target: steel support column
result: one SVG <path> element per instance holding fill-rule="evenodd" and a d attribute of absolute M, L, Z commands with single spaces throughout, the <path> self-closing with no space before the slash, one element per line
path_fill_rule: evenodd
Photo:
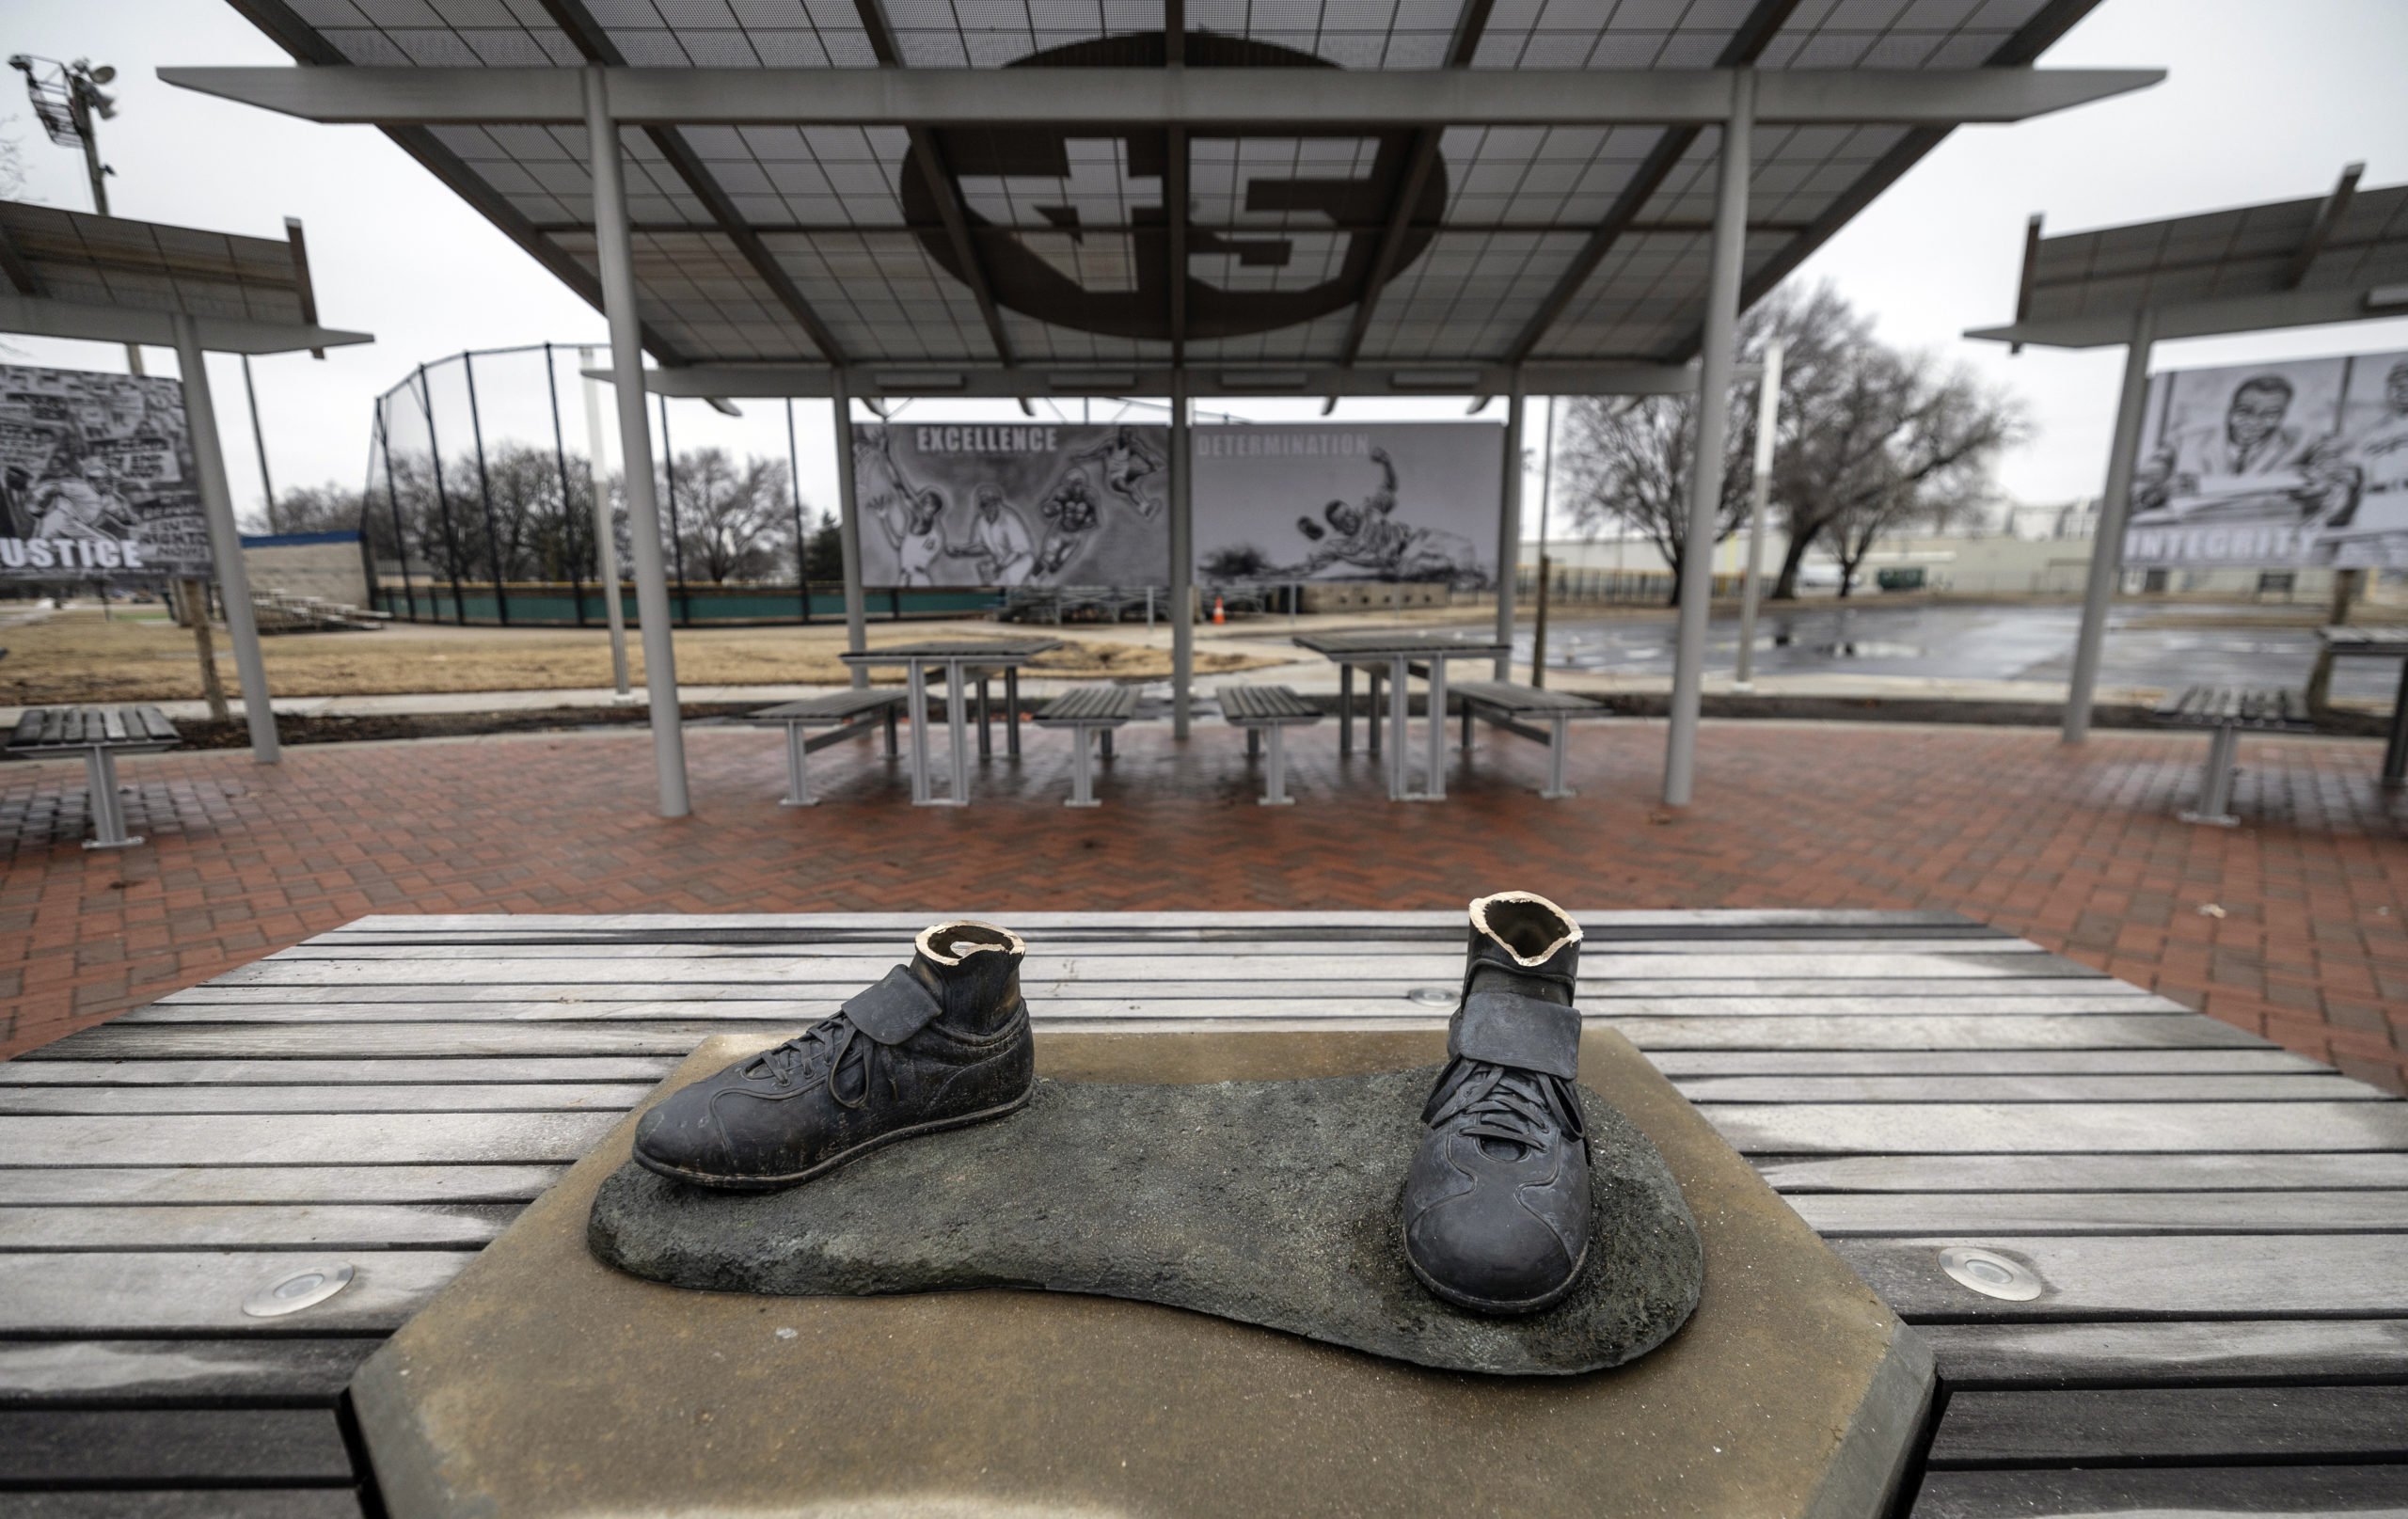
<path fill-rule="evenodd" d="M 2144 307 L 2133 317 L 2106 481 L 2093 548 L 2081 628 L 2078 636 L 2063 721 L 2062 741 L 2068 744 L 2083 743 L 2088 733 L 2108 612 L 2121 574 L 2123 541 L 2147 397 L 2150 352 L 2155 337 L 2155 312 Z"/>
<path fill-rule="evenodd" d="M 1192 449 L 1187 376 L 1183 370 L 1173 374 L 1170 431 L 1169 577 L 1172 640 L 1173 736 L 1178 741 L 1188 738 L 1191 721 L 1194 624 L 1193 591 L 1193 555 Z"/>
<path fill-rule="evenodd" d="M 261 764 L 278 763 L 280 752 L 243 553 L 225 470 L 225 461 L 197 325 L 190 316 L 177 315 L 173 326 L 189 438 L 212 554 L 215 566 L 230 640 L 232 644 L 254 757 Z"/>
<path fill-rule="evenodd" d="M 1784 355 L 1783 340 L 1776 336 L 1767 340 L 1760 365 L 1758 420 L 1755 439 L 1746 566 L 1743 587 L 1739 642 L 1734 686 L 1742 691 L 1751 688 L 1753 647 L 1759 603 L 1764 539 L 1775 451 L 1782 370 Z"/>
<path fill-rule="evenodd" d="M 1689 514 L 1681 564 L 1679 621 L 1662 799 L 1667 806 L 1688 806 L 1692 797 L 1705 644 L 1709 617 L 1716 524 L 1723 484 L 1729 388 L 1734 364 L 1740 281 L 1743 270 L 1756 76 L 1752 69 L 1734 70 L 1730 114 L 1722 127 L 1714 233 L 1701 367 L 1696 442 L 1690 486 Z"/>
<path fill-rule="evenodd" d="M 656 760 L 659 814 L 666 818 L 688 815 L 690 808 L 674 663 L 673 643 L 645 403 L 642 345 L 618 129 L 610 114 L 604 69 L 590 67 L 583 71 L 585 118 L 591 150 L 597 259 L 610 341 L 624 483 L 629 517 L 640 625 Z"/>
<path fill-rule="evenodd" d="M 1501 496 L 1497 568 L 1496 638 L 1508 647 L 1495 658 L 1494 678 L 1499 681 L 1512 680 L 1512 649 L 1517 584 L 1523 467 L 1522 437 L 1525 416 L 1524 383 L 1517 369 L 1509 396 L 1500 485 Z M 1433 789 L 1438 789 L 1434 773 Z"/>
<path fill-rule="evenodd" d="M 865 650 L 865 600 L 849 397 L 845 374 L 840 369 L 832 372 L 832 414 L 838 481 L 840 555 L 843 578 L 848 652 L 858 654 Z M 867 688 L 869 678 L 867 668 L 856 664 L 849 670 L 854 688 Z"/>

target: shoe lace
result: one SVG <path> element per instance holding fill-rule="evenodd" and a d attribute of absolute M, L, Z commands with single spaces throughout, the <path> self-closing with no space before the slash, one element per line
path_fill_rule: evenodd
<path fill-rule="evenodd" d="M 780 1091 L 826 1080 L 832 1096 L 843 1106 L 855 1109 L 867 1100 L 868 1084 L 867 1064 L 869 1042 L 860 1039 L 860 1028 L 840 1013 L 813 1025 L 799 1036 L 758 1055 L 742 1068 L 746 1079 L 771 1081 Z M 854 1078 L 848 1084 L 838 1080 L 840 1074 Z M 853 1096 L 847 1096 L 846 1085 L 854 1087 Z"/>
<path fill-rule="evenodd" d="M 1424 1121 L 1432 1125 L 1460 1121 L 1457 1131 L 1470 1138 L 1497 1140 L 1528 1149 L 1540 1147 L 1548 1132 L 1562 1132 L 1576 1140 L 1585 1138 L 1582 1113 L 1566 1082 L 1544 1072 L 1462 1060 L 1434 1093 Z"/>

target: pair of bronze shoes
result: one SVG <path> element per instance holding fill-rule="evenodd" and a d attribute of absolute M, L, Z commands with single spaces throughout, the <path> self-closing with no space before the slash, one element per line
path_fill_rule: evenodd
<path fill-rule="evenodd" d="M 1401 1200 L 1404 1254 L 1418 1279 L 1443 1300 L 1484 1313 L 1519 1315 L 1548 1307 L 1572 1290 L 1587 1258 L 1591 1231 L 1589 1158 L 1576 1080 L 1580 1021 L 1574 1001 L 1581 931 L 1560 909 L 1533 894 L 1506 892 L 1470 903 L 1470 941 L 1461 999 L 1450 1024 L 1449 1061 L 1433 1088 Z M 1016 934 L 991 925 L 962 921 L 935 924 L 916 937 L 914 957 L 799 1036 L 672 1094 L 638 1124 L 633 1157 L 651 1171 L 706 1188 L 752 1191 L 795 1186 L 889 1143 L 1005 1116 L 1028 1102 L 1036 1087 L 1033 1035 L 1018 975 L 1026 946 Z"/>

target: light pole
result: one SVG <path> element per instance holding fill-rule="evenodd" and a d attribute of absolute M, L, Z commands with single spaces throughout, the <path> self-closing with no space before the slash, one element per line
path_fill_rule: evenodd
<path fill-rule="evenodd" d="M 95 213 L 109 215 L 105 179 L 115 171 L 102 162 L 97 143 L 96 119 L 114 119 L 116 101 L 100 87 L 114 81 L 116 70 L 82 58 L 67 64 L 22 54 L 11 56 L 8 64 L 25 75 L 29 99 L 50 139 L 58 146 L 80 148 L 84 153 Z M 138 344 L 126 343 L 130 372 L 137 376 L 145 373 Z"/>

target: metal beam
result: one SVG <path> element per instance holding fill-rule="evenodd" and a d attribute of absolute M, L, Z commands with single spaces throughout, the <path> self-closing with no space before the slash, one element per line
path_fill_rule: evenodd
<path fill-rule="evenodd" d="M 676 397 L 745 399 L 834 397 L 840 378 L 848 394 L 863 400 L 911 397 L 982 399 L 1155 396 L 1171 394 L 1174 370 L 1159 365 L 1119 369 L 908 365 L 865 366 L 838 371 L 813 365 L 707 365 L 644 371 L 646 391 Z M 1468 361 L 1459 366 L 1338 368 L 1255 371 L 1218 366 L 1189 370 L 1190 395 L 1214 399 L 1254 396 L 1455 396 L 1510 392 L 1517 371 Z M 1692 393 L 1698 385 L 1696 366 L 1608 361 L 1581 363 L 1532 363 L 1519 369 L 1525 394 L 1645 395 Z M 587 370 L 593 379 L 610 380 L 610 371 Z"/>
<path fill-rule="evenodd" d="M 598 312 L 604 308 L 597 276 L 526 217 L 424 127 L 387 125 L 383 130 L 391 141 Z M 312 67 L 350 69 L 349 60 L 279 0 L 228 0 L 234 8 L 300 63 Z M 638 327 L 643 349 L 665 366 L 686 362 L 678 348 L 641 323 Z"/>
<path fill-rule="evenodd" d="M 1712 124 L 1728 109 L 1733 70 L 1323 71 L 1301 90 L 1293 69 L 1179 69 L 1101 67 L 1076 69 L 610 69 L 609 91 L 622 124 L 831 124 L 946 127 L 1026 125 L 1314 131 L 1480 124 L 1517 125 Z M 165 83 L 321 122 L 378 124 L 571 124 L 582 119 L 578 69 L 347 67 L 339 71 L 309 68 L 161 68 Z M 2144 88 L 2163 80 L 2163 70 L 1779 71 L 1761 80 L 1762 119 L 1768 122 L 1938 124 L 2018 121 Z"/>
<path fill-rule="evenodd" d="M 1545 334 L 1560 316 L 1614 244 L 1630 229 L 1669 174 L 1695 142 L 1701 128 L 1691 125 L 1664 132 L 1583 245 L 1503 355 L 1508 364 L 1527 361 Z M 1752 65 L 1797 8 L 1800 0 L 1760 0 L 1716 60 L 1720 67 L 1735 68 Z"/>
<path fill-rule="evenodd" d="M 1814 222 L 1742 282 L 1741 310 L 1750 309 L 1946 138 L 1950 125 L 1921 126 L 1908 133 L 1830 204 Z M 2028 70 L 2037 57 L 2095 8 L 2099 0 L 2048 0 L 2027 23 L 1985 60 L 1985 70 Z M 1660 357 L 1676 363 L 1695 356 L 1703 338 L 1702 326 Z"/>
<path fill-rule="evenodd" d="M 2365 163 L 2359 162 L 2346 166 L 2337 185 L 2321 205 L 2311 229 L 2295 254 L 2278 286 L 2285 291 L 2295 290 L 2302 282 L 2348 209 L 2365 169 Z M 2019 310 L 2019 321 L 2025 314 Z"/>
<path fill-rule="evenodd" d="M 1408 160 L 1399 179 L 1386 221 L 1366 270 L 1350 324 L 1339 356 L 1339 365 L 1351 365 L 1356 360 L 1377 309 L 1380 295 L 1394 272 L 1418 204 L 1436 164 L 1443 133 L 1437 128 L 1424 128 L 1417 134 Z M 1448 69 L 1461 70 L 1469 66 L 1492 9 L 1495 0 L 1464 0 L 1444 62 Z"/>
<path fill-rule="evenodd" d="M 653 142 L 786 312 L 802 327 L 816 348 L 835 363 L 847 357 L 842 348 L 693 149 L 673 126 L 657 126 L 646 129 Z M 580 0 L 539 0 L 545 9 L 591 63 L 623 68 L 626 59 Z"/>
<path fill-rule="evenodd" d="M 0 331 L 36 336 L 171 346 L 177 342 L 176 315 L 28 296 L 0 295 Z M 195 317 L 200 348 L 208 351 L 245 354 L 269 354 L 373 342 L 370 334 L 307 325 L 235 318 Z"/>
<path fill-rule="evenodd" d="M 2374 291 L 2362 289 L 2333 291 L 2297 291 L 2157 307 L 2154 338 L 2158 340 L 2348 322 L 2400 314 L 2374 298 Z M 2049 347 L 2086 348 L 2120 345 L 2129 342 L 2134 309 L 2128 306 L 2079 316 L 2049 319 L 1964 332 L 1966 338 Z"/>
<path fill-rule="evenodd" d="M 961 269 L 961 277 L 971 290 L 996 355 L 1006 366 L 1012 362 L 1012 351 L 981 252 L 972 238 L 964 197 L 932 132 L 916 126 L 909 132 L 910 148 L 937 201 L 941 222 Z M 855 8 L 881 71 L 901 69 L 901 55 L 881 0 L 854 0 Z"/>

